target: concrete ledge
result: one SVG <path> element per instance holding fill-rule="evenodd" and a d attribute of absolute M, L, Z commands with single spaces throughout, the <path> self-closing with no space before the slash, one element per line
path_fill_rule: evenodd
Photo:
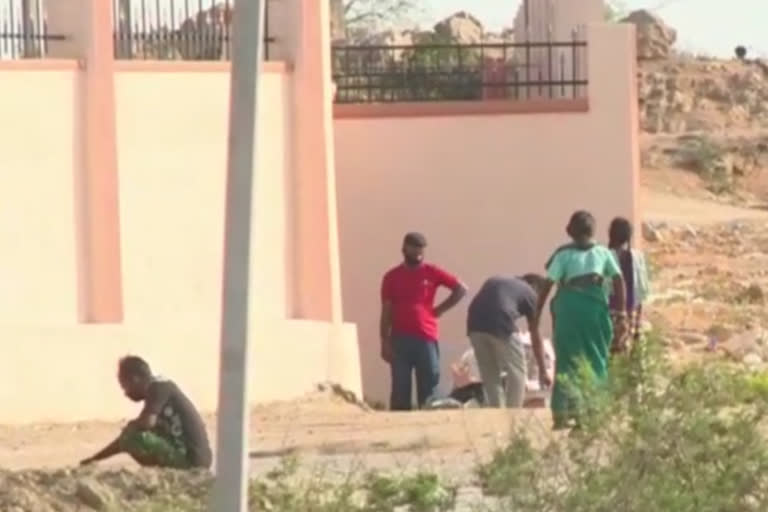
<path fill-rule="evenodd" d="M 476 116 L 545 113 L 584 113 L 589 111 L 589 101 L 585 98 L 572 99 L 521 100 L 461 101 L 419 102 L 354 104 L 334 104 L 334 118 L 339 119 L 433 117 L 444 116 Z"/>
<path fill-rule="evenodd" d="M 80 61 L 72 59 L 22 59 L 18 60 L 0 60 L 0 71 L 47 71 L 78 70 L 81 66 Z"/>
<path fill-rule="evenodd" d="M 148 72 L 175 73 L 230 72 L 231 68 L 231 63 L 227 61 L 197 61 L 175 60 L 115 60 L 115 71 L 126 72 Z M 293 69 L 290 63 L 282 61 L 265 61 L 263 65 L 263 71 L 267 73 L 289 73 Z"/>

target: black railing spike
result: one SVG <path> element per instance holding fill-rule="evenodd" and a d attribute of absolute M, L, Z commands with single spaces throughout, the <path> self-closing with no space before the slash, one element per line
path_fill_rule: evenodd
<path fill-rule="evenodd" d="M 337 86 L 337 103 L 350 103 L 471 100 L 484 99 L 489 92 L 493 98 L 528 99 L 531 93 L 551 97 L 578 97 L 578 91 L 586 90 L 586 76 L 577 75 L 577 62 L 571 62 L 574 74 L 570 80 L 565 75 L 567 57 L 586 47 L 586 41 L 564 41 L 555 41 L 489 44 L 396 45 L 336 46 L 332 48 L 333 79 Z"/>
<path fill-rule="evenodd" d="M 134 0 L 131 16 L 135 21 L 124 24 L 116 22 L 114 27 L 116 44 L 115 54 L 118 59 L 165 59 L 200 60 L 231 60 L 231 28 L 233 0 Z M 280 0 L 267 0 L 266 7 L 265 34 L 265 60 L 271 57 L 271 46 L 277 41 L 271 33 L 269 23 L 269 7 L 271 2 Z M 116 13 L 120 0 L 113 0 Z"/>
<path fill-rule="evenodd" d="M 47 53 L 49 43 L 53 41 L 62 41 L 67 39 L 64 35 L 49 33 L 43 14 L 41 0 L 0 0 L 0 60 L 7 59 L 31 59 L 45 57 Z"/>

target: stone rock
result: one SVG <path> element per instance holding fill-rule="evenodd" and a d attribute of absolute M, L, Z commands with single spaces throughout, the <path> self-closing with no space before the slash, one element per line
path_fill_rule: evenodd
<path fill-rule="evenodd" d="M 756 353 L 752 352 L 747 354 L 742 360 L 745 365 L 753 367 L 755 366 L 759 366 L 763 364 L 763 360 L 761 356 Z"/>
<path fill-rule="evenodd" d="M 513 29 L 508 28 L 503 30 L 500 32 L 486 32 L 483 37 L 483 42 L 489 44 L 495 44 L 514 43 L 515 39 Z"/>
<path fill-rule="evenodd" d="M 661 18 L 646 9 L 633 12 L 621 22 L 636 24 L 637 38 L 637 51 L 639 59 L 665 59 L 669 57 L 673 46 L 677 38 L 677 31 L 665 24 Z"/>
<path fill-rule="evenodd" d="M 706 332 L 707 336 L 720 342 L 731 338 L 732 334 L 731 329 L 725 326 L 718 324 L 709 327 Z"/>
<path fill-rule="evenodd" d="M 413 31 L 391 30 L 387 30 L 385 31 L 367 35 L 363 40 L 359 41 L 359 44 L 374 46 L 409 46 L 415 44 L 415 34 Z"/>
<path fill-rule="evenodd" d="M 435 33 L 444 37 L 449 38 L 458 44 L 478 44 L 483 42 L 484 36 L 484 28 L 481 22 L 471 14 L 461 11 L 436 24 L 434 28 Z"/>
<path fill-rule="evenodd" d="M 685 343 L 681 340 L 677 338 L 665 338 L 663 341 L 664 344 L 670 348 L 676 351 L 682 351 L 685 347 Z"/>
<path fill-rule="evenodd" d="M 766 337 L 766 333 L 762 329 L 756 328 L 741 333 L 729 339 L 723 346 L 723 350 L 735 361 L 743 361 L 748 355 L 753 353 L 758 355 L 763 353 L 762 347 L 765 343 Z"/>
<path fill-rule="evenodd" d="M 742 301 L 752 304 L 760 304 L 764 303 L 765 299 L 765 293 L 761 286 L 756 283 L 752 283 L 747 287 L 740 293 L 738 298 Z"/>
<path fill-rule="evenodd" d="M 642 227 L 642 232 L 644 240 L 650 242 L 655 243 L 663 241 L 663 236 L 658 228 L 647 222 L 643 222 Z"/>
<path fill-rule="evenodd" d="M 1 510 L 16 510 L 20 512 L 34 511 L 37 512 L 51 512 L 52 508 L 45 502 L 45 498 L 35 491 L 32 483 L 29 478 L 22 477 L 17 481 L 13 487 L 2 489 L 2 497 L 0 500 Z"/>
<path fill-rule="evenodd" d="M 147 500 L 153 500 L 165 504 L 173 502 L 181 510 L 200 510 L 210 491 L 211 480 L 209 471 L 175 471 L 155 470 L 146 468 L 141 471 L 121 469 L 103 471 L 87 469 L 47 471 L 43 470 L 34 470 L 11 472 L 0 469 L 0 512 L 65 512 L 161 510 Z"/>
<path fill-rule="evenodd" d="M 409 30 L 388 30 L 371 34 L 367 34 L 351 43 L 356 45 L 386 47 L 396 47 L 392 49 L 384 49 L 367 52 L 351 52 L 346 58 L 350 60 L 345 65 L 354 68 L 364 68 L 367 66 L 379 66 L 383 64 L 393 63 L 401 61 L 406 50 L 397 47 L 405 47 L 414 45 L 419 43 L 420 33 Z"/>
<path fill-rule="evenodd" d="M 681 233 L 681 237 L 686 240 L 693 240 L 698 237 L 698 233 L 694 227 L 688 224 L 682 228 Z"/>
<path fill-rule="evenodd" d="M 693 109 L 694 103 L 694 97 L 689 93 L 685 93 L 676 89 L 672 94 L 672 97 L 670 103 L 670 107 L 673 109 L 683 113 L 688 113 Z"/>
<path fill-rule="evenodd" d="M 514 61 L 516 54 L 514 50 L 510 47 L 504 48 L 502 45 L 515 42 L 514 41 L 513 33 L 508 30 L 500 33 L 485 33 L 483 36 L 483 43 L 487 45 L 500 45 L 496 47 L 484 48 L 481 55 L 487 59 L 497 59 L 509 61 Z"/>
<path fill-rule="evenodd" d="M 330 395 L 338 398 L 350 404 L 358 407 L 365 411 L 371 411 L 371 407 L 362 399 L 357 396 L 354 392 L 345 388 L 339 384 L 334 382 L 323 382 L 317 385 L 317 390 L 322 393 L 326 393 Z"/>
<path fill-rule="evenodd" d="M 696 332 L 684 332 L 679 335 L 681 341 L 687 345 L 704 345 L 708 344 L 709 340 L 708 336 L 704 334 Z"/>
<path fill-rule="evenodd" d="M 331 42 L 342 41 L 346 39 L 346 23 L 344 13 L 344 0 L 330 0 L 331 33 Z"/>
<path fill-rule="evenodd" d="M 90 480 L 83 480 L 78 482 L 75 493 L 77 498 L 81 501 L 82 504 L 94 510 L 100 511 L 107 510 L 109 508 L 111 501 L 109 494 L 94 481 Z"/>

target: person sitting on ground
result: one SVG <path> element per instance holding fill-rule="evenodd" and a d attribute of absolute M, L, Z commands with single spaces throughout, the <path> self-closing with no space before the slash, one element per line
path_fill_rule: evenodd
<path fill-rule="evenodd" d="M 640 338 L 642 315 L 642 306 L 649 293 L 649 282 L 644 253 L 631 247 L 632 243 L 633 226 L 627 218 L 617 217 L 611 222 L 609 230 L 609 248 L 613 251 L 622 273 L 626 287 L 626 312 L 629 322 L 627 335 L 620 339 L 614 340 L 612 347 L 613 352 L 624 352 L 627 348 L 628 340 L 635 344 Z M 613 311 L 618 310 L 618 299 L 615 295 L 611 295 L 610 304 Z"/>
<path fill-rule="evenodd" d="M 139 417 L 130 422 L 116 439 L 96 454 L 81 461 L 81 465 L 87 465 L 125 452 L 142 466 L 173 468 L 177 469 L 210 468 L 212 461 L 212 454 L 204 423 L 196 408 L 174 382 L 155 377 L 146 361 L 136 356 L 127 356 L 119 361 L 118 380 L 126 396 L 136 402 L 145 402 Z"/>

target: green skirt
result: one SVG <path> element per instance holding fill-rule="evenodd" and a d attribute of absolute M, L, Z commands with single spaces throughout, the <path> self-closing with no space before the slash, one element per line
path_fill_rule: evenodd
<path fill-rule="evenodd" d="M 595 380 L 597 384 L 605 381 L 613 336 L 613 328 L 607 295 L 603 286 L 594 285 L 586 287 L 561 286 L 552 302 L 552 311 L 554 322 L 554 342 L 556 358 L 556 375 L 551 404 L 556 427 L 566 426 L 571 421 L 578 418 L 579 412 L 589 405 L 585 403 L 579 389 L 584 383 L 585 376 Z"/>
<path fill-rule="evenodd" d="M 120 436 L 120 448 L 142 466 L 147 466 L 182 469 L 190 468 L 186 447 L 175 444 L 170 440 L 152 431 L 139 431 L 128 429 Z"/>

